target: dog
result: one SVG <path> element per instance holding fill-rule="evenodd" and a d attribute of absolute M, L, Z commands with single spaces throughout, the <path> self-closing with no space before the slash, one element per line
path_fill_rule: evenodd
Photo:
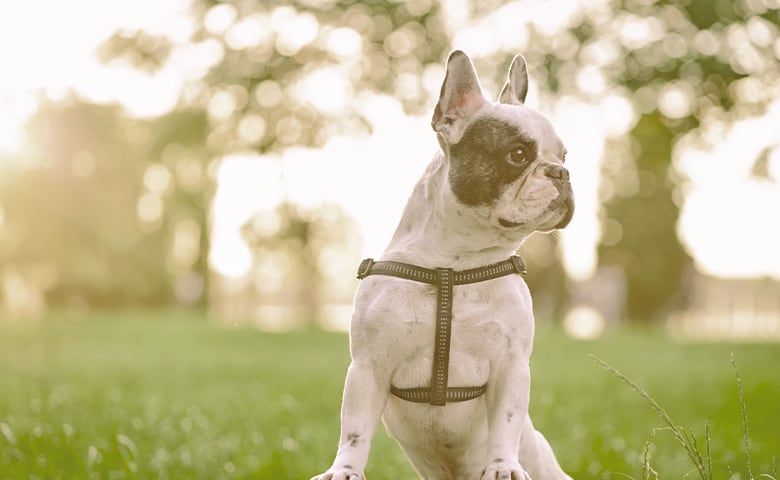
<path fill-rule="evenodd" d="M 395 438 L 421 478 L 432 480 L 460 479 L 501 480 L 572 480 L 561 468 L 545 437 L 536 431 L 528 415 L 530 388 L 529 362 L 534 331 L 531 293 L 521 276 L 522 260 L 513 254 L 530 234 L 564 228 L 573 216 L 574 204 L 568 171 L 564 166 L 566 150 L 550 122 L 542 115 L 524 105 L 528 87 L 526 63 L 520 54 L 512 60 L 507 80 L 495 103 L 484 98 L 474 66 L 466 54 L 456 49 L 448 58 L 445 77 L 431 123 L 441 147 L 414 189 L 393 237 L 380 260 L 364 259 L 357 277 L 363 279 L 357 290 L 350 330 L 351 363 L 346 376 L 341 413 L 341 433 L 336 457 L 331 467 L 311 480 L 364 480 L 371 439 L 381 417 L 390 435 Z"/>

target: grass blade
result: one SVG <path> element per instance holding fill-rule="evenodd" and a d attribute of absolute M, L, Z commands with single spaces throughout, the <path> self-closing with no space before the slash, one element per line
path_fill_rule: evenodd
<path fill-rule="evenodd" d="M 650 441 L 646 441 L 643 453 L 643 480 L 650 480 L 651 473 L 654 476 L 655 480 L 659 480 L 657 471 L 652 468 L 650 464 L 650 452 L 649 452 L 651 445 L 652 445 Z"/>
<path fill-rule="evenodd" d="M 712 458 L 710 449 L 711 443 L 711 439 L 709 431 L 709 426 L 707 421 L 705 419 L 704 425 L 705 437 L 705 441 L 707 461 L 707 469 L 709 478 L 713 478 L 712 471 Z"/>
<path fill-rule="evenodd" d="M 734 369 L 737 381 L 738 391 L 742 416 L 743 431 L 744 437 L 744 449 L 746 457 L 748 478 L 750 480 L 754 480 L 754 478 L 751 467 L 751 463 L 749 441 L 749 434 L 748 429 L 746 407 L 742 383 L 741 376 L 737 367 L 734 354 L 731 352 L 731 362 Z"/>
<path fill-rule="evenodd" d="M 695 438 L 691 439 L 687 433 L 677 425 L 663 407 L 643 389 L 621 372 L 594 355 L 590 355 L 591 359 L 616 376 L 628 385 L 647 401 L 650 405 L 668 426 L 674 438 L 682 445 L 699 474 L 703 480 L 712 480 L 704 466 L 700 454 L 696 445 Z"/>

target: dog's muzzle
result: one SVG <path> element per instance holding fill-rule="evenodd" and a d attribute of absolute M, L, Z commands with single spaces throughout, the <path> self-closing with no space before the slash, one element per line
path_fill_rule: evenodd
<path fill-rule="evenodd" d="M 561 229 L 567 226 L 570 222 L 573 216 L 574 210 L 574 203 L 573 194 L 569 178 L 569 171 L 563 166 L 555 164 L 550 164 L 545 167 L 544 174 L 549 178 L 553 179 L 555 185 L 559 192 L 559 197 L 554 201 L 558 204 L 557 208 L 561 209 L 565 209 L 564 216 L 554 228 Z"/>

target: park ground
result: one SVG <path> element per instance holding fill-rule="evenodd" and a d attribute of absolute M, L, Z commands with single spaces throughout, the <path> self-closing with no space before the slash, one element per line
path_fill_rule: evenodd
<path fill-rule="evenodd" d="M 346 334 L 316 331 L 268 334 L 244 325 L 214 323 L 204 315 L 177 311 L 73 314 L 50 314 L 38 321 L 0 321 L 0 479 L 306 479 L 330 466 L 337 442 L 340 395 L 349 358 Z M 652 408 L 635 391 L 589 358 L 592 354 L 614 366 L 648 391 L 681 427 L 692 429 L 705 453 L 704 424 L 708 423 L 714 478 L 749 478 L 737 380 L 730 360 L 733 353 L 741 375 L 749 431 L 750 471 L 755 476 L 773 473 L 773 459 L 780 456 L 780 345 L 772 343 L 694 343 L 671 340 L 660 328 L 615 330 L 594 341 L 571 340 L 555 327 L 540 326 L 532 362 L 533 385 L 531 411 L 536 426 L 546 434 L 566 470 L 576 479 L 643 478 L 644 451 L 661 479 L 697 478 L 684 452 Z M 397 445 L 380 429 L 374 440 L 367 476 L 371 480 L 416 479 Z"/>

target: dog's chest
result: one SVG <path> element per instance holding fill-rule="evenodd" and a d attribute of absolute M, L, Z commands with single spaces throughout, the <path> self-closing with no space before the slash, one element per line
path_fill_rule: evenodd
<path fill-rule="evenodd" d="M 449 387 L 485 385 L 490 375 L 490 366 L 507 355 L 530 354 L 530 344 L 533 328 L 530 312 L 530 298 L 523 295 L 525 290 L 509 279 L 453 287 L 452 312 L 449 358 Z M 436 288 L 428 285 L 416 285 L 406 294 L 412 297 L 397 306 L 398 316 L 392 314 L 394 325 L 388 327 L 396 332 L 390 337 L 397 344 L 392 346 L 397 360 L 392 379 L 393 385 L 399 388 L 421 387 L 429 384 L 434 354 L 437 320 Z"/>

